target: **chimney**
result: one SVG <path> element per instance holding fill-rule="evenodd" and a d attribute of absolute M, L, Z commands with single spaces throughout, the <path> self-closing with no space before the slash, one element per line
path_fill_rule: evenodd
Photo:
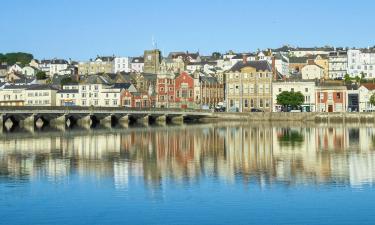
<path fill-rule="evenodd" d="M 277 80 L 277 73 L 276 69 L 275 56 L 273 56 L 272 59 L 272 64 L 273 78 L 275 80 Z"/>
<path fill-rule="evenodd" d="M 243 64 L 246 64 L 247 62 L 247 55 L 245 54 L 243 54 Z"/>

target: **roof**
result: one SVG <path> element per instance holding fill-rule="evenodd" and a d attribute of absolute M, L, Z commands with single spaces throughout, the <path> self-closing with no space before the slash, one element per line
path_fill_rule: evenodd
<path fill-rule="evenodd" d="M 294 64 L 292 63 L 301 64 L 306 64 L 308 59 L 308 57 L 290 57 L 289 59 L 289 63 Z"/>
<path fill-rule="evenodd" d="M 10 84 L 12 85 L 6 85 L 5 84 L 4 89 L 26 89 L 32 86 L 33 85 L 16 85 Z"/>
<path fill-rule="evenodd" d="M 68 64 L 68 61 L 67 61 L 63 59 L 54 59 L 49 62 L 52 64 Z"/>
<path fill-rule="evenodd" d="M 113 56 L 97 56 L 95 60 L 100 60 L 104 62 L 112 62 L 113 61 L 115 57 Z"/>
<path fill-rule="evenodd" d="M 109 79 L 110 78 L 102 75 L 91 75 L 87 77 L 82 83 L 91 84 L 109 84 L 111 83 Z"/>
<path fill-rule="evenodd" d="M 31 85 L 31 86 L 26 89 L 28 90 L 59 90 L 59 89 L 52 85 Z"/>
<path fill-rule="evenodd" d="M 132 59 L 131 63 L 144 63 L 144 58 L 142 57 L 136 57 Z"/>
<path fill-rule="evenodd" d="M 125 89 L 129 89 L 129 87 L 133 84 L 129 83 L 115 83 L 113 87 L 114 88 Z"/>
<path fill-rule="evenodd" d="M 62 89 L 64 90 L 60 90 L 56 93 L 78 93 L 78 89 Z"/>
<path fill-rule="evenodd" d="M 261 61 L 249 61 L 245 63 L 241 61 L 242 62 L 238 62 L 229 70 L 233 72 L 236 71 L 240 71 L 242 68 L 247 67 L 252 67 L 256 69 L 256 71 L 270 71 L 271 73 L 272 69 L 271 66 L 268 62 L 264 60 L 259 60 Z"/>
<path fill-rule="evenodd" d="M 362 86 L 369 90 L 375 90 L 375 84 L 373 83 L 365 83 L 361 85 L 362 88 Z"/>

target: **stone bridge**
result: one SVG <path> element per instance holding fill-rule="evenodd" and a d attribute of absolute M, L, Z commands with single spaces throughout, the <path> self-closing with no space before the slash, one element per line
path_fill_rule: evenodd
<path fill-rule="evenodd" d="M 112 126 L 118 124 L 127 124 L 131 122 L 147 123 L 154 122 L 165 123 L 174 122 L 195 121 L 205 117 L 209 117 L 212 116 L 212 112 L 207 110 L 171 109 L 155 108 L 144 108 L 140 109 L 128 108 L 120 108 L 66 107 L 57 107 L 0 107 L 0 121 L 2 125 L 2 128 L 7 128 L 8 130 L 16 126 L 32 126 L 40 128 L 49 125 L 58 125 L 68 127 L 76 125 L 92 127 L 98 124 L 104 124 L 108 126 Z"/>

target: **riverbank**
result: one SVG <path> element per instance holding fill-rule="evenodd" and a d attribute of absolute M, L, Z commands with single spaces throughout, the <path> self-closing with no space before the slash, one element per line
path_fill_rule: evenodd
<path fill-rule="evenodd" d="M 248 122 L 257 121 L 286 121 L 284 122 L 293 121 L 305 122 L 326 123 L 375 123 L 375 113 L 335 113 L 307 112 L 302 113 L 272 112 L 264 112 L 260 113 L 215 113 L 210 117 L 206 117 L 201 119 L 201 121 L 206 122 L 231 121 L 244 121 Z"/>

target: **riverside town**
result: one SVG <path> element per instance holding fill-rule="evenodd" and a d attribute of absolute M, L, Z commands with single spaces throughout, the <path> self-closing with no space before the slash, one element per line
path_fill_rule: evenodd
<path fill-rule="evenodd" d="M 106 107 L 143 108 L 203 109 L 220 112 L 375 112 L 375 47 L 355 48 L 334 47 L 330 46 L 305 48 L 286 45 L 276 49 L 268 49 L 251 52 L 215 52 L 209 55 L 202 55 L 198 52 L 177 51 L 164 55 L 159 49 L 147 50 L 140 56 L 97 56 L 85 61 L 75 61 L 71 59 L 35 59 L 31 53 L 10 53 L 0 54 L 0 106 L 27 106 L 31 107 L 50 106 Z"/>

